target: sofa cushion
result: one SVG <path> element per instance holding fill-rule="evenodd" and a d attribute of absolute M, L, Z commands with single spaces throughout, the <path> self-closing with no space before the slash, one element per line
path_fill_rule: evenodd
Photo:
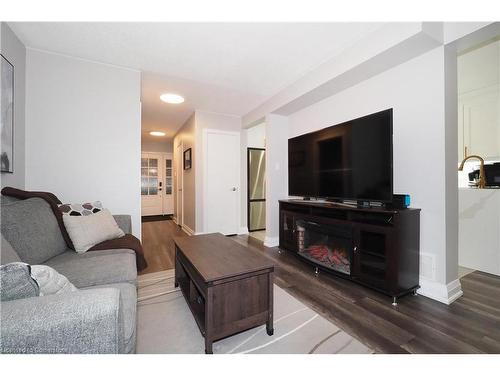
<path fill-rule="evenodd" d="M 136 345 L 136 335 L 137 313 L 137 294 L 136 287 L 129 283 L 118 283 L 116 284 L 109 284 L 90 287 L 84 289 L 115 288 L 120 290 L 120 315 L 119 319 L 120 329 L 120 353 L 134 353 Z"/>
<path fill-rule="evenodd" d="M 31 198 L 24 200 L 18 200 L 3 204 L 1 208 L 1 232 L 6 239 L 17 253 L 22 261 L 31 264 L 40 264 L 51 258 L 64 252 L 68 248 L 62 235 L 56 219 L 48 203 L 40 198 Z"/>
<path fill-rule="evenodd" d="M 55 257 L 48 260 L 45 264 L 53 268 L 67 277 L 69 281 L 79 288 L 97 285 L 126 282 L 135 284 L 137 276 L 136 263 L 136 259 L 134 251 L 129 249 L 115 249 L 111 250 L 106 250 L 92 251 L 81 254 L 69 250 Z"/>
<path fill-rule="evenodd" d="M 14 197 L 3 195 L 1 195 L 0 198 L 0 204 L 6 204 L 14 202 L 19 200 L 19 199 Z"/>
<path fill-rule="evenodd" d="M 0 301 L 7 301 L 35 297 L 39 295 L 39 289 L 35 280 L 31 277 L 30 266 L 24 263 L 16 262 L 0 266 Z"/>
<path fill-rule="evenodd" d="M 21 260 L 18 255 L 7 240 L 1 234 L 1 239 L 0 260 L 0 265 L 2 265 L 14 262 L 20 262 Z"/>

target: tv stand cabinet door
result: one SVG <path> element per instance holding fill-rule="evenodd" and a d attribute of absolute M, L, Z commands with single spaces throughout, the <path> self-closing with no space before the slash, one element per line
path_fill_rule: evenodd
<path fill-rule="evenodd" d="M 393 252 L 394 238 L 393 228 L 378 226 L 361 224 L 357 224 L 354 228 L 353 270 L 352 275 L 354 279 L 377 288 L 390 292 L 394 283 L 394 278 L 397 272 L 396 261 L 397 254 Z"/>
<path fill-rule="evenodd" d="M 296 215 L 298 214 L 285 210 L 280 210 L 280 240 L 279 246 L 284 249 L 296 252 L 297 250 L 296 227 Z"/>

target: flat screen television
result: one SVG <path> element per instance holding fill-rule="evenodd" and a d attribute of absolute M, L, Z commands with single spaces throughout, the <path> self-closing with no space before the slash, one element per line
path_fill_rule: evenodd
<path fill-rule="evenodd" d="M 387 203 L 392 201 L 393 191 L 393 144 L 392 140 L 393 118 L 392 109 L 382 111 L 289 139 L 288 148 L 289 195 L 296 196 L 320 198 L 333 200 L 377 201 Z"/>

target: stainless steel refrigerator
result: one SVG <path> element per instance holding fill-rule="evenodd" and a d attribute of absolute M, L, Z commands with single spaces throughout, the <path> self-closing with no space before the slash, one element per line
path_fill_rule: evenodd
<path fill-rule="evenodd" d="M 266 170 L 265 163 L 265 149 L 255 148 L 248 148 L 247 154 L 248 158 L 248 177 L 248 230 L 250 231 L 265 230 L 265 194 L 265 174 Z"/>

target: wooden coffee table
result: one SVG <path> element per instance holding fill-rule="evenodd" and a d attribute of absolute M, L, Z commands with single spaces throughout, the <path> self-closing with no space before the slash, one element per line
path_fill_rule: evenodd
<path fill-rule="evenodd" d="M 205 352 L 212 354 L 212 343 L 217 340 L 266 323 L 267 335 L 273 335 L 273 280 L 274 264 L 257 251 L 246 247 L 219 233 L 212 234 L 174 238 L 175 246 L 175 285 L 180 287 L 202 334 L 205 339 Z"/>

